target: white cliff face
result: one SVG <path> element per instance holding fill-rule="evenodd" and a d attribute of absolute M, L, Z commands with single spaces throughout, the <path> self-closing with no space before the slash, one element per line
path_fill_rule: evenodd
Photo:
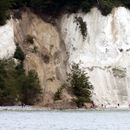
<path fill-rule="evenodd" d="M 100 11 L 95 8 L 92 9 L 90 13 L 86 14 L 80 13 L 69 15 L 64 15 L 61 20 L 61 29 L 62 35 L 68 51 L 69 58 L 68 65 L 72 64 L 74 62 L 79 63 L 81 68 L 85 69 L 90 77 L 90 80 L 94 87 L 93 98 L 94 102 L 98 105 L 104 104 L 105 105 L 117 105 L 118 103 L 121 105 L 128 105 L 130 102 L 130 11 L 122 7 L 113 9 L 111 14 L 106 17 L 101 15 Z M 76 18 L 82 18 L 82 20 L 86 25 L 87 30 L 86 32 L 87 36 L 83 39 L 81 31 L 80 24 L 77 24 Z"/>
<path fill-rule="evenodd" d="M 0 59 L 12 57 L 11 56 L 14 54 L 16 46 L 15 45 L 14 40 L 14 36 L 13 23 L 11 19 L 10 21 L 8 21 L 6 25 L 2 26 L 0 26 Z"/>
<path fill-rule="evenodd" d="M 80 13 L 68 15 L 69 14 L 64 15 L 61 20 L 60 33 L 56 28 L 50 24 L 45 22 L 40 18 L 29 11 L 22 14 L 22 19 L 18 20 L 12 20 L 8 21 L 6 25 L 0 27 L 0 58 L 7 58 L 12 56 L 14 52 L 16 47 L 14 41 L 18 42 L 26 55 L 25 66 L 25 70 L 35 69 L 38 73 L 39 79 L 45 95 L 44 100 L 45 98 L 46 103 L 51 102 L 53 103 L 53 95 L 57 90 L 61 86 L 65 79 L 66 65 L 68 65 L 68 71 L 70 65 L 74 62 L 80 64 L 80 67 L 86 71 L 90 77 L 90 80 L 94 87 L 93 96 L 94 103 L 100 106 L 102 104 L 110 106 L 117 106 L 117 104 L 124 105 L 128 105 L 130 102 L 130 37 L 130 11 L 122 7 L 114 9 L 111 14 L 106 17 L 101 15 L 100 11 L 95 8 L 92 9 L 91 12 L 86 14 Z M 27 41 L 27 37 L 28 35 L 32 36 L 34 43 L 30 45 Z M 83 37 L 82 26 L 86 26 L 86 36 Z M 67 64 L 66 49 L 69 58 Z M 48 59 L 50 61 L 45 61 Z M 78 18 L 80 19 L 78 22 Z"/>

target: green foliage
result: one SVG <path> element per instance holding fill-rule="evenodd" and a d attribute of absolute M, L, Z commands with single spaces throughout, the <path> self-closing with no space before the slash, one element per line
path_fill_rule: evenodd
<path fill-rule="evenodd" d="M 1 25 L 5 24 L 6 20 L 9 16 L 8 11 L 11 7 L 13 3 L 13 0 L 0 0 L 0 25 Z"/>
<path fill-rule="evenodd" d="M 13 18 L 16 19 L 22 19 L 22 15 L 20 10 L 16 10 L 15 12 L 14 10 Z"/>
<path fill-rule="evenodd" d="M 36 47 L 35 45 L 32 51 L 33 53 L 37 53 L 38 51 L 37 45 Z"/>
<path fill-rule="evenodd" d="M 17 60 L 23 61 L 25 58 L 25 56 L 22 50 L 18 44 L 16 44 L 16 50 L 14 54 L 14 58 L 19 59 Z"/>
<path fill-rule="evenodd" d="M 39 80 L 35 71 L 31 70 L 32 71 L 29 71 L 27 76 L 23 77 L 22 81 L 23 80 L 20 86 L 20 95 L 21 99 L 20 99 L 23 104 L 25 104 L 32 105 L 38 101 L 38 97 L 40 93 L 41 95 L 41 89 L 39 84 Z"/>
<path fill-rule="evenodd" d="M 34 43 L 33 36 L 32 36 L 28 34 L 26 37 L 26 42 L 31 43 L 29 44 L 33 44 Z"/>
<path fill-rule="evenodd" d="M 57 91 L 54 95 L 54 101 L 59 100 L 61 100 L 61 96 L 64 88 L 64 85 L 62 85 Z"/>
<path fill-rule="evenodd" d="M 62 92 L 61 89 L 58 89 L 54 96 L 54 101 L 59 100 L 61 100 L 61 96 Z"/>
<path fill-rule="evenodd" d="M 48 15 L 55 16 L 61 12 L 62 8 L 64 5 L 65 0 L 59 0 L 61 1 L 57 0 L 39 0 L 35 1 L 37 0 L 32 0 L 30 4 L 30 8 L 31 7 L 36 10 L 42 13 L 46 13 Z"/>
<path fill-rule="evenodd" d="M 50 58 L 49 55 L 42 55 L 42 56 L 44 63 L 48 64 L 50 62 Z"/>
<path fill-rule="evenodd" d="M 20 8 L 24 6 L 28 6 L 30 4 L 28 3 L 32 1 L 30 0 L 14 0 L 14 1 L 13 5 L 12 5 L 14 9 L 16 9 Z"/>
<path fill-rule="evenodd" d="M 87 77 L 85 72 L 84 71 L 80 69 L 78 64 L 73 64 L 72 66 L 71 73 L 69 75 L 68 81 L 69 81 L 72 91 L 72 92 L 76 97 L 75 102 L 76 102 L 78 107 L 82 107 L 83 106 L 85 102 L 91 102 L 91 94 L 92 94 L 91 92 L 93 88 L 93 87 L 89 81 L 89 77 Z"/>
<path fill-rule="evenodd" d="M 121 0 L 121 3 L 126 7 L 130 9 L 130 0 Z"/>
<path fill-rule="evenodd" d="M 91 8 L 97 5 L 97 0 L 82 0 L 80 7 L 84 13 L 85 11 L 86 13 L 90 11 Z"/>
<path fill-rule="evenodd" d="M 83 21 L 82 17 L 75 17 L 77 24 L 79 25 L 80 31 L 82 35 L 84 40 L 85 40 L 85 39 L 87 35 L 87 27 L 86 22 Z"/>
<path fill-rule="evenodd" d="M 28 75 L 25 75 L 25 72 L 23 68 L 23 64 L 21 63 L 17 65 L 16 66 L 15 62 L 11 59 L 7 60 L 0 60 L 0 105 L 14 105 L 19 103 L 20 102 L 25 104 L 30 105 L 34 104 L 37 100 L 40 93 L 41 93 L 41 89 L 39 83 L 39 81 L 37 75 L 34 71 L 29 71 Z"/>
<path fill-rule="evenodd" d="M 122 78 L 126 77 L 126 70 L 125 69 L 117 68 L 112 68 L 113 75 L 116 77 Z"/>
<path fill-rule="evenodd" d="M 15 68 L 15 65 L 13 60 L 4 60 L 0 61 L 0 105 L 14 105 L 17 101 L 18 96 L 17 83 L 16 81 L 17 75 Z"/>
<path fill-rule="evenodd" d="M 84 106 L 84 103 L 87 102 L 85 98 L 83 97 L 78 97 L 77 99 L 73 99 L 73 100 L 77 105 L 79 108 Z M 90 102 L 90 101 L 89 100 L 89 102 Z"/>
<path fill-rule="evenodd" d="M 113 8 L 121 5 L 121 1 L 119 0 L 99 0 L 99 6 L 98 6 L 101 11 L 103 15 L 108 15 L 110 12 L 111 14 L 111 12 Z"/>
<path fill-rule="evenodd" d="M 78 10 L 82 10 L 82 11 L 87 13 L 88 12 L 89 12 L 91 8 L 95 6 L 99 8 L 104 16 L 105 15 L 106 15 L 110 13 L 113 7 L 119 6 L 121 5 L 130 6 L 130 4 L 129 0 L 59 0 L 61 1 L 57 0 L 39 0 L 35 1 L 37 0 L 32 0 L 30 3 L 30 7 L 34 8 L 35 9 L 50 15 L 54 15 L 54 16 L 58 15 L 62 12 L 66 12 L 66 11 L 71 13 L 74 12 L 74 13 L 78 11 Z"/>
<path fill-rule="evenodd" d="M 59 16 L 63 12 L 67 12 L 74 13 L 78 11 L 79 10 L 81 10 L 86 13 L 90 11 L 91 8 L 95 6 L 99 8 L 101 11 L 103 15 L 108 15 L 114 7 L 120 6 L 124 6 L 128 8 L 130 8 L 130 0 L 0 0 L 0 25 L 6 24 L 5 23 L 5 22 L 8 17 L 8 13 L 9 9 L 18 9 L 26 6 L 33 10 L 34 11 L 40 13 L 40 15 L 43 13 L 47 15 L 52 16 L 55 18 Z M 18 16 L 20 19 L 20 14 L 17 13 L 16 16 Z"/>
<path fill-rule="evenodd" d="M 40 10 L 42 12 L 44 12 L 51 15 L 58 15 L 62 12 L 64 11 L 64 12 L 68 11 L 70 12 L 74 12 L 74 13 L 81 9 L 82 11 L 87 13 L 88 12 L 89 12 L 91 8 L 95 6 L 99 8 L 101 11 L 103 15 L 108 15 L 114 7 L 121 6 L 119 5 L 124 6 L 130 8 L 130 0 L 59 0 L 61 1 L 57 0 L 32 0 L 30 3 L 30 7 L 35 8 L 33 9 Z"/>

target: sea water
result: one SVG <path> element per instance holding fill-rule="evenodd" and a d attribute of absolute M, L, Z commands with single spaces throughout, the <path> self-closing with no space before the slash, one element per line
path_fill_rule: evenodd
<path fill-rule="evenodd" d="M 130 111 L 0 111 L 0 130 L 130 130 Z"/>

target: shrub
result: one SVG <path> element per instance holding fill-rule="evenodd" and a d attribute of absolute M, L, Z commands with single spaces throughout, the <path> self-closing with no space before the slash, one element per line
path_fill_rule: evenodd
<path fill-rule="evenodd" d="M 126 70 L 122 68 L 123 69 L 119 68 L 112 68 L 113 75 L 116 77 L 122 78 L 126 77 Z"/>
<path fill-rule="evenodd" d="M 50 61 L 50 57 L 47 55 L 42 55 L 43 60 L 47 65 Z"/>
<path fill-rule="evenodd" d="M 36 46 L 35 45 L 32 51 L 33 53 L 37 53 L 38 51 L 38 47 Z"/>
<path fill-rule="evenodd" d="M 62 100 L 61 99 L 62 92 L 64 88 L 63 84 L 57 91 L 54 95 L 54 101 L 58 100 Z"/>
<path fill-rule="evenodd" d="M 29 44 L 34 44 L 33 36 L 32 36 L 28 34 L 26 37 L 26 42 L 31 43 Z"/>
<path fill-rule="evenodd" d="M 24 53 L 18 44 L 16 44 L 16 50 L 14 54 L 14 58 L 18 59 L 18 60 L 22 61 L 26 58 L 25 57 Z"/>
<path fill-rule="evenodd" d="M 82 107 L 83 106 L 85 102 L 91 102 L 91 96 L 93 87 L 89 81 L 89 77 L 87 77 L 85 72 L 84 71 L 80 69 L 78 64 L 73 64 L 72 66 L 71 73 L 67 76 L 69 76 L 68 80 L 70 84 L 70 89 L 71 87 L 72 92 L 76 97 L 75 102 L 76 102 L 78 107 Z"/>
<path fill-rule="evenodd" d="M 102 14 L 104 15 L 108 15 L 110 12 L 111 14 L 111 12 L 113 8 L 121 5 L 122 4 L 121 0 L 99 0 L 99 5 L 98 6 L 101 11 Z"/>
<path fill-rule="evenodd" d="M 15 69 L 15 64 L 13 60 L 1 60 L 0 63 L 0 105 L 13 105 L 17 102 L 18 98 L 17 79 L 16 81 L 17 77 L 17 73 Z"/>
<path fill-rule="evenodd" d="M 54 95 L 54 101 L 59 100 L 61 100 L 61 96 L 62 92 L 61 89 L 58 89 L 56 93 Z"/>
<path fill-rule="evenodd" d="M 0 63 L 0 105 L 15 105 L 21 102 L 22 104 L 31 105 L 35 104 L 38 100 L 38 96 L 41 94 L 41 90 L 38 78 L 36 72 L 32 71 L 29 71 L 28 75 L 26 75 L 23 66 L 23 64 L 21 63 L 16 66 L 15 62 L 11 59 L 9 60 L 1 60 Z"/>
<path fill-rule="evenodd" d="M 14 11 L 13 18 L 16 19 L 22 19 L 22 15 L 21 11 L 17 10 L 18 11 Z"/>
<path fill-rule="evenodd" d="M 80 31 L 82 35 L 84 40 L 85 40 L 85 39 L 87 35 L 87 27 L 86 22 L 83 21 L 82 17 L 75 17 L 75 19 L 77 23 L 78 24 L 79 24 Z"/>
<path fill-rule="evenodd" d="M 13 3 L 13 0 L 0 0 L 0 25 L 4 25 L 5 24 L 7 19 L 9 15 L 8 12 L 11 7 Z"/>
<path fill-rule="evenodd" d="M 91 8 L 97 4 L 97 0 L 83 0 L 81 3 L 80 9 L 81 7 L 82 11 L 86 13 L 90 11 Z"/>
<path fill-rule="evenodd" d="M 5 14 L 2 14 L 2 12 L 0 12 L 0 25 L 4 25 L 6 22 L 6 18 Z"/>
<path fill-rule="evenodd" d="M 76 106 L 80 108 L 83 107 L 85 102 L 86 102 L 86 99 L 83 97 L 79 97 L 75 99 L 72 100 L 78 105 Z"/>
<path fill-rule="evenodd" d="M 29 70 L 27 77 L 26 75 L 24 79 L 24 76 L 23 79 L 20 90 L 20 98 L 22 99 L 20 99 L 23 105 L 24 104 L 32 105 L 35 104 L 38 100 L 38 98 L 41 93 L 41 88 L 40 86 L 38 77 L 36 72 L 32 70 L 30 72 Z"/>

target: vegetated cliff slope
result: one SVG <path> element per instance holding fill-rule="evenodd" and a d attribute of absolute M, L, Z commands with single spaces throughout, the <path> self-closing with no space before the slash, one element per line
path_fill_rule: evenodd
<path fill-rule="evenodd" d="M 39 17 L 34 14 L 29 10 L 28 10 L 21 12 L 21 18 L 19 19 L 14 18 L 14 19 L 9 20 L 6 25 L 0 27 L 0 58 L 7 58 L 12 57 L 14 53 L 16 48 L 15 44 L 19 44 L 23 51 L 24 51 L 25 57 L 24 66 L 26 71 L 33 70 L 35 70 L 38 74 L 41 86 L 43 91 L 42 104 L 52 103 L 54 94 L 57 90 L 62 84 L 66 78 L 65 76 L 66 66 L 65 67 L 66 56 L 65 52 L 66 49 L 60 38 L 60 36 L 56 28 L 50 24 L 45 22 Z"/>
<path fill-rule="evenodd" d="M 86 14 L 82 13 L 70 14 L 63 15 L 58 21 L 57 28 L 51 24 L 47 23 L 42 19 L 28 10 L 29 11 L 23 11 L 21 19 L 15 19 L 11 20 L 4 26 L 0 28 L 0 32 L 4 30 L 9 33 L 5 37 L 2 35 L 0 35 L 1 44 L 5 40 L 0 48 L 1 49 L 0 56 L 3 57 L 14 54 L 15 49 L 14 42 L 19 43 L 21 47 L 26 55 L 26 58 L 24 62 L 26 71 L 31 69 L 35 69 L 38 73 L 41 85 L 43 89 L 43 103 L 53 103 L 53 95 L 62 84 L 66 78 L 66 74 L 67 68 L 69 69 L 70 65 L 74 62 L 79 63 L 81 68 L 85 69 L 89 76 L 90 76 L 90 80 L 94 87 L 93 96 L 93 101 L 98 105 L 104 104 L 105 105 L 117 105 L 118 103 L 122 105 L 127 105 L 130 101 L 130 60 L 129 62 L 130 54 L 130 24 L 129 26 L 130 18 L 130 11 L 123 7 L 120 7 L 113 9 L 112 13 L 107 16 L 102 16 L 99 10 L 94 7 L 90 12 Z M 12 48 L 8 54 L 8 47 Z M 14 35 L 11 33 L 14 32 Z"/>
<path fill-rule="evenodd" d="M 33 68 L 37 72 L 39 77 L 41 86 L 43 89 L 43 102 L 44 104 L 53 102 L 53 98 L 54 94 L 57 90 L 62 84 L 62 83 L 65 79 L 66 67 L 65 65 L 66 57 L 65 53 L 66 49 L 64 45 L 61 40 L 60 35 L 55 27 L 50 24 L 45 22 L 39 17 L 32 13 L 28 10 L 26 10 L 26 11 L 22 13 L 21 19 L 14 19 L 14 28 L 15 42 L 20 44 L 20 45 L 24 52 L 26 56 L 24 63 L 26 72 L 27 71 Z"/>

